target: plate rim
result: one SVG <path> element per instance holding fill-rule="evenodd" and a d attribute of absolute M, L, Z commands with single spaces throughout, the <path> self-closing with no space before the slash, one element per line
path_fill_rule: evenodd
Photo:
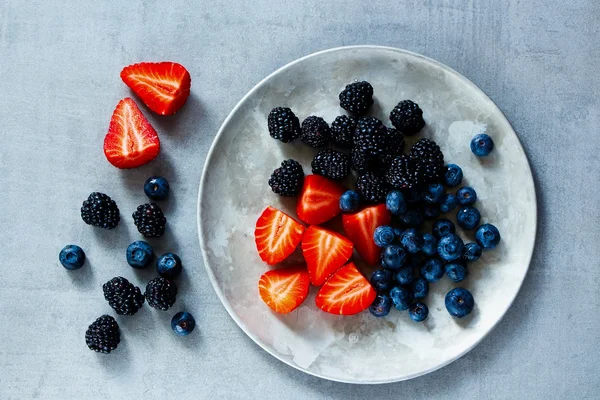
<path fill-rule="evenodd" d="M 300 371 L 319 378 L 331 381 L 353 384 L 383 384 L 404 381 L 423 376 L 438 370 L 461 358 L 482 342 L 496 327 L 504 317 L 518 295 L 528 274 L 535 249 L 537 240 L 538 222 L 538 206 L 535 182 L 528 157 L 519 137 L 511 124 L 502 111 L 496 104 L 485 92 L 469 79 L 449 66 L 429 57 L 407 50 L 390 46 L 370 45 L 352 45 L 335 47 L 311 53 L 290 62 L 277 69 L 258 82 L 240 99 L 226 117 L 212 141 L 204 163 L 199 186 L 197 205 L 197 225 L 199 242 L 205 268 L 212 286 L 222 304 L 230 316 L 238 326 L 254 343 L 280 361 Z M 213 157 L 217 143 L 223 134 L 226 126 L 248 98 L 261 88 L 264 83 L 289 68 L 308 59 L 328 53 L 349 50 L 382 50 L 391 51 L 418 58 L 439 68 L 459 79 L 463 83 L 470 86 L 497 110 L 500 117 L 508 126 L 517 140 L 518 147 L 525 156 L 528 175 L 533 185 L 533 202 L 534 206 L 533 221 L 533 239 L 527 259 L 527 266 L 524 274 L 513 297 L 504 309 L 499 313 L 499 317 L 486 332 L 463 351 L 451 358 L 431 368 L 393 379 L 359 381 L 354 379 L 336 378 L 310 371 L 297 365 L 264 345 L 261 340 L 248 330 L 244 323 L 238 318 L 218 285 L 215 275 L 209 266 L 207 250 L 204 244 L 203 225 L 201 214 L 205 181 L 208 174 L 208 167 Z"/>

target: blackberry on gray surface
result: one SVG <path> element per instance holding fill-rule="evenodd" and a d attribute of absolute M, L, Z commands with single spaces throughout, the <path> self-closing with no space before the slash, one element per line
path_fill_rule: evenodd
<path fill-rule="evenodd" d="M 139 288 L 135 286 L 126 279 L 122 277 L 115 277 L 103 285 L 104 298 L 108 301 L 110 306 L 120 315 L 134 315 L 142 306 L 144 302 L 144 298 Z"/>
<path fill-rule="evenodd" d="M 385 149 L 385 154 L 387 154 L 395 157 L 401 155 L 404 149 L 405 141 L 404 137 L 400 131 L 394 128 L 387 128 L 386 142 Z"/>
<path fill-rule="evenodd" d="M 319 151 L 313 159 L 311 165 L 313 174 L 317 174 L 335 180 L 340 180 L 345 178 L 349 173 L 349 159 L 347 155 L 339 151 L 330 149 L 324 149 Z"/>
<path fill-rule="evenodd" d="M 327 123 L 323 118 L 315 116 L 308 116 L 302 123 L 301 135 L 300 138 L 306 144 L 314 148 L 323 147 L 328 144 L 331 134 L 330 129 Z"/>
<path fill-rule="evenodd" d="M 86 224 L 106 229 L 112 229 L 116 227 L 120 220 L 120 212 L 115 202 L 108 195 L 98 192 L 94 192 L 89 195 L 88 199 L 83 202 L 81 209 L 81 217 Z"/>
<path fill-rule="evenodd" d="M 358 120 L 356 117 L 343 115 L 338 117 L 331 123 L 331 138 L 334 143 L 339 146 L 344 147 L 351 147 L 353 143 L 353 136 Z"/>
<path fill-rule="evenodd" d="M 364 81 L 359 82 L 355 82 L 347 85 L 343 91 L 339 93 L 340 106 L 351 113 L 358 114 L 362 114 L 370 108 L 373 104 L 373 88 L 370 83 Z"/>
<path fill-rule="evenodd" d="M 394 127 L 401 131 L 405 135 L 410 136 L 419 132 L 424 126 L 425 122 L 422 116 L 423 112 L 418 105 L 410 100 L 405 100 L 398 103 L 394 109 L 390 112 L 390 119 Z"/>
<path fill-rule="evenodd" d="M 139 232 L 145 237 L 151 238 L 154 237 L 159 237 L 163 235 L 165 230 L 166 219 L 160 207 L 154 203 L 146 204 L 138 206 L 136 211 L 132 215 L 135 224 Z"/>
<path fill-rule="evenodd" d="M 390 165 L 385 177 L 388 184 L 397 189 L 409 189 L 418 186 L 420 183 L 420 178 L 417 172 L 416 162 L 408 156 L 403 155 L 394 158 Z"/>
<path fill-rule="evenodd" d="M 385 149 L 387 133 L 387 129 L 381 121 L 376 118 L 367 116 L 360 118 L 357 125 L 353 138 L 355 147 L 367 156 L 376 157 L 382 154 Z"/>
<path fill-rule="evenodd" d="M 356 182 L 357 190 L 366 202 L 371 203 L 381 203 L 385 201 L 388 191 L 388 186 L 384 179 L 379 177 L 378 175 L 372 172 L 367 172 L 359 177 Z"/>
<path fill-rule="evenodd" d="M 176 302 L 177 288 L 174 282 L 166 278 L 159 277 L 150 281 L 147 285 L 145 295 L 148 305 L 154 308 L 165 311 L 169 309 Z"/>
<path fill-rule="evenodd" d="M 422 183 L 431 183 L 439 181 L 442 177 L 444 173 L 444 157 L 438 145 L 434 141 L 425 138 L 421 138 L 412 147 L 409 155 L 416 163 L 417 173 L 421 179 Z"/>
<path fill-rule="evenodd" d="M 364 173 L 370 170 L 370 168 L 372 161 L 372 157 L 368 156 L 359 149 L 355 147 L 350 151 L 351 168 L 358 172 L 360 174 Z"/>
<path fill-rule="evenodd" d="M 88 328 L 85 335 L 86 343 L 89 348 L 94 351 L 108 354 L 109 353 L 117 348 L 120 341 L 120 332 L 119 327 L 116 321 L 112 316 L 107 315 L 103 315 L 96 319 Z"/>
<path fill-rule="evenodd" d="M 291 197 L 297 195 L 300 191 L 302 187 L 304 179 L 304 173 L 301 165 L 295 160 L 290 159 L 282 162 L 280 167 L 274 170 L 268 182 L 273 192 L 279 195 Z"/>
<path fill-rule="evenodd" d="M 298 119 L 290 108 L 280 107 L 274 107 L 268 115 L 268 126 L 269 132 L 272 137 L 285 143 L 289 143 L 300 136 L 300 124 Z"/>

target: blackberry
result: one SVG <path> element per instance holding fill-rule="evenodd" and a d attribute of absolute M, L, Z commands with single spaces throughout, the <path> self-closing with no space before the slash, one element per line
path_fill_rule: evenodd
<path fill-rule="evenodd" d="M 286 196 L 290 197 L 295 196 L 299 193 L 302 187 L 304 178 L 304 173 L 301 165 L 295 160 L 290 159 L 282 162 L 280 167 L 274 170 L 268 182 L 269 185 L 274 193 L 282 196 Z"/>
<path fill-rule="evenodd" d="M 387 134 L 387 129 L 381 121 L 373 117 L 364 117 L 359 119 L 353 138 L 355 148 L 357 148 L 366 155 L 376 157 L 382 154 L 385 150 Z"/>
<path fill-rule="evenodd" d="M 324 149 L 319 151 L 312 161 L 311 165 L 313 174 L 318 174 L 334 180 L 340 180 L 345 178 L 349 173 L 349 160 L 347 155 L 339 151 L 330 149 Z"/>
<path fill-rule="evenodd" d="M 372 158 L 364 153 L 359 149 L 355 147 L 351 151 L 350 153 L 351 167 L 360 174 L 367 172 L 370 168 L 372 162 Z"/>
<path fill-rule="evenodd" d="M 415 160 L 417 167 L 417 173 L 420 177 L 423 183 L 431 183 L 440 181 L 445 172 L 444 163 L 444 157 L 438 145 L 430 139 L 422 138 L 415 143 L 412 148 L 409 155 L 411 159 Z"/>
<path fill-rule="evenodd" d="M 419 177 L 417 173 L 416 162 L 410 158 L 404 155 L 396 157 L 391 163 L 386 175 L 386 181 L 393 187 L 397 189 L 409 189 L 417 186 L 420 184 Z"/>
<path fill-rule="evenodd" d="M 268 127 L 270 136 L 285 143 L 289 143 L 300 136 L 300 124 L 298 119 L 290 108 L 276 107 L 271 110 L 268 116 Z"/>
<path fill-rule="evenodd" d="M 159 277 L 150 281 L 147 285 L 145 295 L 148 306 L 165 311 L 169 309 L 176 301 L 177 289 L 174 282 L 166 278 Z"/>
<path fill-rule="evenodd" d="M 116 227 L 120 220 L 120 212 L 115 202 L 108 195 L 98 192 L 94 192 L 89 195 L 88 199 L 83 202 L 81 209 L 81 217 L 86 224 L 106 229 L 112 229 Z"/>
<path fill-rule="evenodd" d="M 374 173 L 368 172 L 359 177 L 356 182 L 357 190 L 368 203 L 381 203 L 385 201 L 387 195 L 388 189 L 386 182 Z"/>
<path fill-rule="evenodd" d="M 136 211 L 132 215 L 135 224 L 139 232 L 144 236 L 149 238 L 154 237 L 159 237 L 163 235 L 165 230 L 166 219 L 160 207 L 154 203 L 146 204 L 138 206 Z"/>
<path fill-rule="evenodd" d="M 109 353 L 117 348 L 120 341 L 120 334 L 119 327 L 116 321 L 112 316 L 107 315 L 103 315 L 96 319 L 88 328 L 85 335 L 86 343 L 89 348 L 94 351 L 108 354 Z"/>
<path fill-rule="evenodd" d="M 385 150 L 385 154 L 396 157 L 402 154 L 405 145 L 405 141 L 404 137 L 400 131 L 396 129 L 392 128 L 387 128 L 386 143 Z"/>
<path fill-rule="evenodd" d="M 134 315 L 142 306 L 144 302 L 144 298 L 139 288 L 135 286 L 126 279 L 122 277 L 115 277 L 103 285 L 104 298 L 108 301 L 110 306 L 120 315 Z"/>
<path fill-rule="evenodd" d="M 358 114 L 362 114 L 370 108 L 373 104 L 373 88 L 370 83 L 364 81 L 359 82 L 355 82 L 347 85 L 343 91 L 339 94 L 340 106 L 351 113 Z"/>
<path fill-rule="evenodd" d="M 323 118 L 315 116 L 310 116 L 303 120 L 300 139 L 306 144 L 314 148 L 323 147 L 328 144 L 331 134 L 330 128 L 327 123 Z"/>
<path fill-rule="evenodd" d="M 343 115 L 338 117 L 331 123 L 331 138 L 334 143 L 339 146 L 344 147 L 351 147 L 353 143 L 353 137 L 354 133 L 358 120 L 355 116 L 347 116 Z"/>
<path fill-rule="evenodd" d="M 394 109 L 390 112 L 390 119 L 394 127 L 401 131 L 405 135 L 410 136 L 419 132 L 424 126 L 425 122 L 422 116 L 423 112 L 418 105 L 410 100 L 405 100 L 398 103 Z"/>

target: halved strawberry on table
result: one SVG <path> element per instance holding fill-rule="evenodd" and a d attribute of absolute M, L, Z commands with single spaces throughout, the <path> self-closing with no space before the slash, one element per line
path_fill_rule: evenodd
<path fill-rule="evenodd" d="M 315 226 L 309 226 L 306 230 L 302 242 L 302 251 L 307 264 L 311 283 L 316 286 L 320 286 L 325 282 L 327 278 L 346 263 L 352 255 L 353 249 L 352 242 L 348 239 L 337 233 L 321 227 Z"/>
<path fill-rule="evenodd" d="M 389 225 L 391 221 L 391 214 L 386 208 L 385 203 L 373 206 L 367 207 L 357 213 L 349 214 L 343 214 L 342 218 L 343 228 L 346 235 L 353 243 L 359 254 L 364 261 L 371 265 L 375 265 L 379 263 L 382 249 L 375 245 L 373 237 L 374 232 L 377 227 L 383 225 Z"/>
<path fill-rule="evenodd" d="M 321 288 L 316 297 L 316 305 L 321 309 L 329 313 L 340 315 L 351 315 L 359 313 L 368 308 L 377 296 L 375 290 L 352 262 L 350 262 L 332 275 Z"/>
<path fill-rule="evenodd" d="M 299 219 L 309 225 L 318 225 L 328 221 L 338 215 L 341 211 L 339 205 L 340 196 L 347 190 L 344 187 L 334 181 L 319 175 L 307 175 L 304 179 L 303 187 L 297 203 L 297 214 Z"/>
<path fill-rule="evenodd" d="M 281 262 L 294 252 L 296 248 L 301 241 L 305 230 L 304 226 L 299 222 L 281 211 L 269 206 L 263 212 L 257 221 L 254 234 L 256 246 L 260 256 L 263 261 L 270 265 L 274 265 Z"/>
<path fill-rule="evenodd" d="M 160 142 L 157 133 L 144 116 L 132 98 L 124 98 L 118 104 L 114 111 L 110 122 L 109 129 L 104 141 L 104 152 L 107 159 L 114 166 L 122 169 L 138 167 L 147 163 L 154 159 L 158 154 L 160 150 Z"/>
<path fill-rule="evenodd" d="M 172 62 L 142 62 L 125 67 L 121 72 L 120 75 L 125 84 L 131 88 L 138 97 L 154 112 L 161 115 L 171 115 L 176 113 L 183 105 L 186 101 L 190 93 L 191 81 L 189 72 L 180 64 Z"/>
<path fill-rule="evenodd" d="M 258 282 L 259 293 L 263 301 L 274 311 L 280 313 L 289 313 L 298 307 L 308 296 L 310 283 L 308 272 L 304 266 L 295 266 L 297 267 L 282 268 L 271 270 L 263 274 Z"/>

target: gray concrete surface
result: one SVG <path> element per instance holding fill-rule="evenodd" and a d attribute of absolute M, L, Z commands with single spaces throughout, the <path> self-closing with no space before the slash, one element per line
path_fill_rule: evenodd
<path fill-rule="evenodd" d="M 600 3 L 594 0 L 327 1 L 254 2 L 126 1 L 7 1 L 0 3 L 0 240 L 3 257 L 0 275 L 0 399 L 226 398 L 299 399 L 403 398 L 414 399 L 594 399 L 600 398 L 600 330 L 598 285 L 600 281 L 600 190 L 599 33 Z M 430 56 L 460 71 L 487 92 L 515 126 L 530 158 L 538 190 L 540 218 L 535 256 L 521 293 L 501 324 L 472 352 L 444 369 L 411 381 L 374 387 L 339 384 L 307 376 L 277 361 L 250 341 L 228 316 L 211 287 L 202 264 L 195 223 L 198 182 L 209 145 L 226 114 L 253 85 L 276 68 L 303 55 L 326 48 L 353 44 L 379 44 L 404 48 Z M 190 310 L 197 318 L 197 332 L 183 340 L 170 333 L 170 313 L 152 312 L 147 306 L 133 318 L 119 318 L 124 339 L 117 352 L 107 357 L 88 351 L 84 343 L 85 327 L 99 315 L 111 311 L 102 298 L 101 283 L 119 274 L 141 284 L 152 276 L 151 272 L 134 273 L 123 261 L 126 245 L 138 237 L 128 215 L 145 200 L 141 187 L 146 177 L 157 172 L 169 178 L 174 195 L 165 205 L 170 227 L 165 238 L 154 242 L 159 252 L 170 250 L 179 253 L 186 264 L 177 308 Z M 105 161 L 101 144 L 116 102 L 130 93 L 119 79 L 120 68 L 135 61 L 164 59 L 182 62 L 193 75 L 192 97 L 175 118 L 150 117 L 164 144 L 158 160 L 135 171 L 117 171 Z M 92 229 L 80 222 L 79 208 L 83 198 L 96 189 L 116 198 L 126 222 L 110 233 Z M 67 272 L 56 261 L 61 246 L 73 242 L 82 245 L 90 261 L 81 271 Z"/>

